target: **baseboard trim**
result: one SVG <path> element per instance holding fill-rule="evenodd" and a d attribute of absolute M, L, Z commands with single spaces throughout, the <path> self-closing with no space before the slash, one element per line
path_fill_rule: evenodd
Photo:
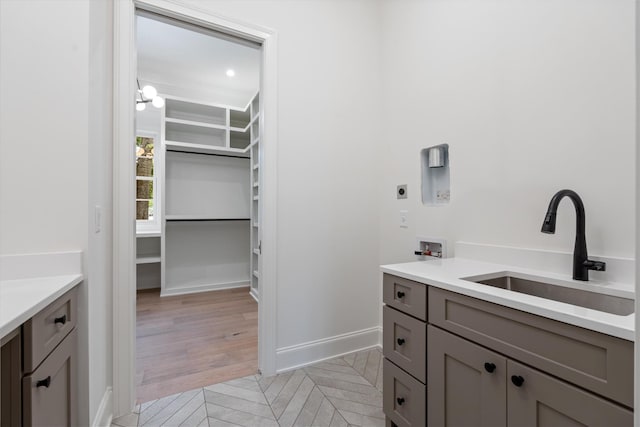
<path fill-rule="evenodd" d="M 160 297 L 181 295 L 204 292 L 219 290 L 233 289 L 236 288 L 250 287 L 250 282 L 246 281 L 239 281 L 241 282 L 236 282 L 213 284 L 209 284 L 187 287 L 168 289 L 161 290 Z"/>
<path fill-rule="evenodd" d="M 255 289 L 251 288 L 249 294 L 250 292 L 250 296 L 257 302 L 255 303 L 259 303 L 257 292 Z"/>
<path fill-rule="evenodd" d="M 96 415 L 92 423 L 92 427 L 110 427 L 112 419 L 113 412 L 112 391 L 112 387 L 107 387 L 97 411 Z"/>
<path fill-rule="evenodd" d="M 276 369 L 278 373 L 285 372 L 325 360 L 341 356 L 352 352 L 365 350 L 376 347 L 380 347 L 380 339 L 381 327 L 374 327 L 295 345 L 281 348 L 276 350 Z"/>

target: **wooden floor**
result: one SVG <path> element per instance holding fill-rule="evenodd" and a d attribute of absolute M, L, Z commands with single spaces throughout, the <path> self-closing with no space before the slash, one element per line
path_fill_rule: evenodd
<path fill-rule="evenodd" d="M 137 363 L 136 370 L 137 402 L 142 403 L 162 397 L 257 373 L 258 305 L 250 295 L 247 287 L 236 289 L 160 298 L 159 289 L 137 291 Z"/>

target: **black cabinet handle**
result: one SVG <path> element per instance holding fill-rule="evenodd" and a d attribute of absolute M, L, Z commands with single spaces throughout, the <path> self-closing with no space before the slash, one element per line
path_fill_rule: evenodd
<path fill-rule="evenodd" d="M 397 291 L 397 298 L 404 298 L 405 296 L 405 292 L 399 291 Z"/>
<path fill-rule="evenodd" d="M 488 363 L 484 363 L 484 367 L 485 369 L 488 373 L 492 373 L 495 371 L 496 367 L 497 366 L 493 363 L 486 362 Z"/>
<path fill-rule="evenodd" d="M 36 382 L 36 388 L 43 387 L 49 388 L 51 381 L 51 377 L 49 376 L 44 379 Z"/>
<path fill-rule="evenodd" d="M 518 376 L 514 375 L 510 378 L 512 382 L 515 386 L 520 387 L 522 386 L 525 380 L 524 379 L 522 376 Z"/>
<path fill-rule="evenodd" d="M 405 400 L 403 397 L 398 397 L 396 400 L 399 406 L 402 406 L 404 404 Z"/>
<path fill-rule="evenodd" d="M 397 339 L 397 343 L 400 347 L 401 346 L 405 343 L 405 339 L 403 338 L 399 338 Z"/>
<path fill-rule="evenodd" d="M 54 323 L 57 324 L 59 323 L 63 325 L 66 323 L 67 319 L 66 314 L 63 315 L 54 319 Z"/>

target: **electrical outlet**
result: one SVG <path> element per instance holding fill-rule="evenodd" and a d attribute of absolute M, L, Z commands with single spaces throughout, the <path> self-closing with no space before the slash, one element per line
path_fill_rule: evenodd
<path fill-rule="evenodd" d="M 406 199 L 407 197 L 407 185 L 405 184 L 403 185 L 398 185 L 397 188 L 397 199 Z"/>
<path fill-rule="evenodd" d="M 409 227 L 408 218 L 408 211 L 406 210 L 400 210 L 399 221 L 399 226 L 402 228 L 407 228 Z"/>

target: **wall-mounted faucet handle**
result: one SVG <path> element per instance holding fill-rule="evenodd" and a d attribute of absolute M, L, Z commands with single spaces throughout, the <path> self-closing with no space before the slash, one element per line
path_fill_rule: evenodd
<path fill-rule="evenodd" d="M 586 260 L 583 264 L 586 268 L 590 270 L 601 271 L 606 271 L 606 263 L 604 262 L 590 260 Z"/>

